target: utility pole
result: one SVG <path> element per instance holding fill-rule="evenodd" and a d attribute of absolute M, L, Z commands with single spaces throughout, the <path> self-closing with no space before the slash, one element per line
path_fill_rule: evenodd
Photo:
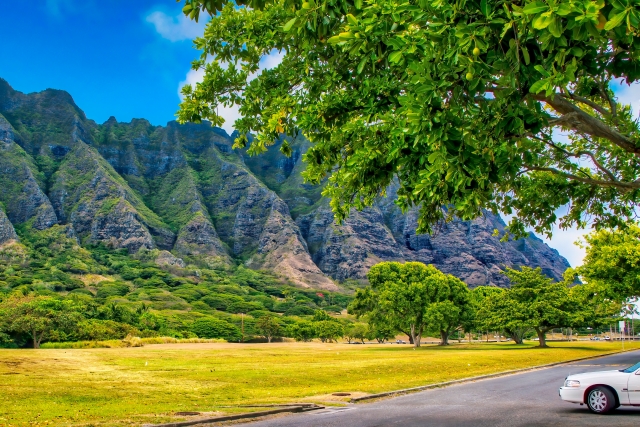
<path fill-rule="evenodd" d="M 241 324 L 242 338 L 242 342 L 244 342 L 244 313 L 241 313 Z"/>

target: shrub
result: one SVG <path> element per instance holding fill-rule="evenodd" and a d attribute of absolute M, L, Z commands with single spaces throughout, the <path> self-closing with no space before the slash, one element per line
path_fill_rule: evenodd
<path fill-rule="evenodd" d="M 102 284 L 101 285 L 97 292 L 97 297 L 100 298 L 105 299 L 109 297 L 116 296 L 124 296 L 130 292 L 129 286 L 123 283 L 113 282 Z"/>
<path fill-rule="evenodd" d="M 138 330 L 130 325 L 110 320 L 89 319 L 78 323 L 77 327 L 74 334 L 77 340 L 100 340 L 121 339 L 129 335 L 134 335 L 138 334 Z"/>
<path fill-rule="evenodd" d="M 295 302 L 285 301 L 279 302 L 281 301 L 275 303 L 273 307 L 273 311 L 281 313 L 284 313 L 295 306 Z"/>
<path fill-rule="evenodd" d="M 218 295 L 209 295 L 200 299 L 211 307 L 218 310 L 224 311 L 228 311 L 229 306 L 235 303 L 242 304 L 246 302 L 238 296 L 234 295 L 216 294 Z M 251 308 L 251 310 L 255 310 L 257 308 Z M 257 309 L 261 309 L 264 307 L 260 307 Z"/>
<path fill-rule="evenodd" d="M 315 311 L 311 308 L 307 306 L 294 306 L 286 311 L 285 314 L 287 316 L 302 316 L 313 315 Z"/>
<path fill-rule="evenodd" d="M 241 331 L 236 326 L 222 320 L 209 317 L 199 319 L 194 322 L 190 330 L 200 338 L 222 338 L 228 341 L 240 341 L 242 337 Z"/>
<path fill-rule="evenodd" d="M 334 313 L 341 313 L 343 309 L 342 308 L 342 307 L 335 305 L 329 305 L 331 306 L 324 307 L 323 310 L 327 312 Z"/>
<path fill-rule="evenodd" d="M 247 313 L 251 311 L 260 310 L 264 309 L 264 306 L 256 302 L 239 301 L 229 304 L 226 311 L 232 313 Z"/>

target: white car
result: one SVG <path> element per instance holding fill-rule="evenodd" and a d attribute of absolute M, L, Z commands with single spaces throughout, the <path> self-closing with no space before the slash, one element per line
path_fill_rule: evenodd
<path fill-rule="evenodd" d="M 603 414 L 622 405 L 640 406 L 640 362 L 636 364 L 626 369 L 594 372 L 570 375 L 566 378 L 564 384 L 559 390 L 560 397 L 567 402 L 586 404 L 593 413 Z"/>

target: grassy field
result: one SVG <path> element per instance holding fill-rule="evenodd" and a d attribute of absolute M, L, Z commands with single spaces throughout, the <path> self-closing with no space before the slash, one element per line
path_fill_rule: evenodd
<path fill-rule="evenodd" d="M 620 343 L 551 343 L 552 348 L 538 349 L 531 345 L 497 344 L 453 345 L 448 347 L 426 346 L 416 350 L 407 345 L 356 345 L 311 343 L 237 344 L 176 344 L 156 345 L 139 348 L 101 349 L 0 350 L 0 426 L 53 425 L 135 425 L 179 419 L 172 415 L 175 411 L 234 412 L 241 410 L 225 406 L 303 401 L 327 402 L 331 393 L 341 391 L 360 395 L 420 385 L 601 354 L 621 349 Z M 625 348 L 640 347 L 640 343 L 627 343 Z"/>

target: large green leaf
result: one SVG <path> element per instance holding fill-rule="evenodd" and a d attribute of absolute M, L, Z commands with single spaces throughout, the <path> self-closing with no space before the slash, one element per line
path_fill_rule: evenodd
<path fill-rule="evenodd" d="M 296 23 L 298 18 L 296 17 L 294 17 L 286 23 L 283 27 L 283 31 L 285 32 L 289 32 Z"/>
<path fill-rule="evenodd" d="M 608 31 L 613 29 L 620 25 L 625 19 L 627 15 L 628 11 L 623 11 L 610 17 L 604 27 L 605 30 Z"/>
<path fill-rule="evenodd" d="M 548 10 L 549 6 L 542 2 L 538 1 L 536 2 L 530 3 L 526 5 L 523 9 L 523 13 L 528 14 L 537 14 Z"/>

